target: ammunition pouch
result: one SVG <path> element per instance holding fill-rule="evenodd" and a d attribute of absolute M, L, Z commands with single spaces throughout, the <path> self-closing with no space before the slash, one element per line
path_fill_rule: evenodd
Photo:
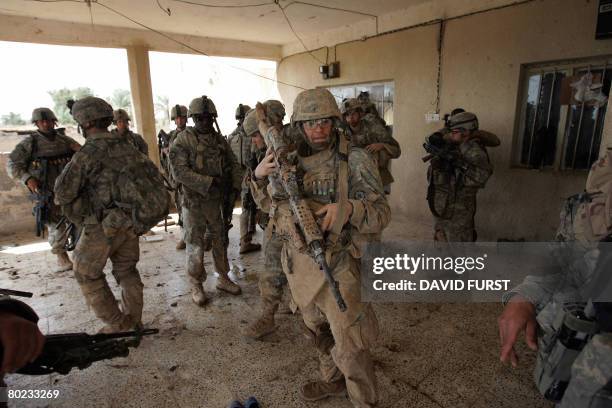
<path fill-rule="evenodd" d="M 595 321 L 589 320 L 579 314 L 561 309 L 554 322 L 551 331 L 545 333 L 538 339 L 538 354 L 534 374 L 536 385 L 542 395 L 547 399 L 558 403 L 562 399 L 571 377 L 571 369 L 574 362 L 586 344 L 599 330 L 599 324 Z"/>

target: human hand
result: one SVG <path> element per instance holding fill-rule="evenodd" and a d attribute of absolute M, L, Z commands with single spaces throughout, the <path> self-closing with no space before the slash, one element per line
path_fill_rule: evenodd
<path fill-rule="evenodd" d="M 28 363 L 33 361 L 39 356 L 43 349 L 45 338 L 35 323 L 13 314 L 5 312 L 0 312 L 0 342 L 3 348 L 3 357 L 0 368 L 0 377 L 6 373 L 12 373 Z"/>
<path fill-rule="evenodd" d="M 257 179 L 262 179 L 268 176 L 273 173 L 276 169 L 276 164 L 274 161 L 274 154 L 270 148 L 266 151 L 266 155 L 264 158 L 257 166 L 254 173 Z"/>
<path fill-rule="evenodd" d="M 26 184 L 29 190 L 34 193 L 38 191 L 39 186 L 39 182 L 36 178 L 32 177 L 30 177 L 26 182 Z"/>
<path fill-rule="evenodd" d="M 348 200 L 343 203 L 334 203 L 328 204 L 324 206 L 315 213 L 318 217 L 323 217 L 321 224 L 321 230 L 326 231 L 331 230 L 333 226 L 340 218 L 342 221 L 342 225 L 344 225 L 348 222 L 353 211 L 353 206 Z"/>
<path fill-rule="evenodd" d="M 518 359 L 514 346 L 520 333 L 525 329 L 525 339 L 529 348 L 533 350 L 537 350 L 537 322 L 535 318 L 535 306 L 523 297 L 519 295 L 515 295 L 509 301 L 498 319 L 499 332 L 501 344 L 500 359 L 501 363 L 507 363 L 509 360 L 513 367 L 517 367 Z"/>
<path fill-rule="evenodd" d="M 371 153 L 375 153 L 381 150 L 385 147 L 383 143 L 374 143 L 365 147 L 365 151 L 366 150 Z"/>

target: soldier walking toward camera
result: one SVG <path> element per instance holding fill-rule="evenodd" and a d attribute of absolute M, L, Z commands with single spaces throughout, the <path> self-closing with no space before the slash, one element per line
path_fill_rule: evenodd
<path fill-rule="evenodd" d="M 217 289 L 236 295 L 241 294 L 241 288 L 228 277 L 229 265 L 225 240 L 226 228 L 222 211 L 223 201 L 227 188 L 239 193 L 241 181 L 235 158 L 226 140 L 213 126 L 216 122 L 217 112 L 213 101 L 206 97 L 194 98 L 189 105 L 189 114 L 195 125 L 180 132 L 170 147 L 170 160 L 174 177 L 181 185 L 183 196 L 183 218 L 187 248 L 187 263 L 186 267 L 192 289 L 192 300 L 199 306 L 203 306 L 207 300 L 203 287 L 206 276 L 204 267 L 205 235 L 207 231 L 211 236 L 213 261 L 218 274 Z"/>
<path fill-rule="evenodd" d="M 75 102 L 71 108 L 72 115 L 83 129 L 86 142 L 58 178 L 55 185 L 55 199 L 69 219 L 83 229 L 74 253 L 75 277 L 87 302 L 98 318 L 106 324 L 102 331 L 113 332 L 142 327 L 143 285 L 136 267 L 139 257 L 139 236 L 168 214 L 169 194 L 163 186 L 163 180 L 156 166 L 122 137 L 107 130 L 113 119 L 112 107 L 102 99 L 94 97 L 86 97 Z M 112 273 L 121 288 L 121 310 L 108 284 L 103 270 L 108 259 L 112 261 Z"/>
<path fill-rule="evenodd" d="M 281 258 L 281 252 L 283 243 L 276 231 L 275 224 L 276 218 L 272 213 L 271 220 L 267 222 L 264 237 L 264 267 L 258 277 L 262 311 L 260 316 L 246 329 L 245 336 L 254 339 L 260 339 L 276 330 L 275 315 L 280 309 L 280 313 L 287 313 L 291 311 L 282 301 L 287 281 L 282 269 Z M 258 180 L 254 177 L 253 172 L 259 163 L 264 159 L 266 151 L 266 143 L 259 130 L 256 111 L 252 110 L 248 114 L 243 126 L 246 133 L 252 140 L 255 147 L 257 159 L 251 171 L 246 175 L 246 181 L 249 185 L 256 183 L 250 187 L 253 191 L 260 192 L 256 200 L 263 211 L 270 213 L 270 202 L 262 192 L 269 184 L 269 177 Z M 285 109 L 281 102 L 276 100 L 269 100 L 263 103 L 269 124 L 274 127 L 289 144 L 295 144 L 290 125 L 283 126 L 283 119 L 285 115 Z M 285 198 L 285 195 L 278 181 L 271 174 L 273 196 Z"/>
<path fill-rule="evenodd" d="M 476 209 L 476 199 L 478 191 L 484 188 L 493 171 L 486 148 L 487 140 L 480 137 L 478 119 L 472 112 L 462 112 L 448 118 L 448 134 L 437 132 L 430 136 L 427 143 L 436 147 L 442 154 L 432 156 L 428 173 L 429 182 L 428 197 L 429 206 L 435 218 L 435 230 L 434 237 L 435 241 L 452 242 L 469 242 L 476 241 L 477 236 L 474 220 Z"/>
<path fill-rule="evenodd" d="M 174 191 L 174 200 L 179 219 L 178 224 L 183 230 L 182 205 L 182 196 L 180 183 L 177 182 L 173 175 L 169 158 L 169 153 L 170 147 L 176 138 L 178 134 L 186 128 L 188 116 L 188 110 L 186 106 L 177 104 L 171 108 L 170 117 L 176 123 L 176 128 L 170 132 L 167 136 L 166 146 L 160 148 L 160 160 L 161 166 L 170 184 L 170 186 Z M 186 246 L 183 235 L 177 243 L 175 248 L 178 250 L 184 250 Z"/>
<path fill-rule="evenodd" d="M 144 139 L 141 135 L 131 131 L 129 126 L 131 119 L 128 114 L 124 109 L 118 109 L 113 112 L 113 124 L 115 124 L 116 128 L 112 130 L 112 133 L 116 133 L 123 137 L 134 147 L 142 153 L 148 157 L 148 145 Z"/>
<path fill-rule="evenodd" d="M 326 88 L 300 92 L 294 103 L 292 120 L 304 139 L 298 143 L 295 156 L 284 148 L 276 152 L 276 158 L 291 163 L 284 171 L 294 165 L 298 185 L 303 186 L 303 197 L 319 221 L 320 230 L 326 233 L 323 244 L 332 275 L 337 280 L 346 309 L 342 311 L 318 263 L 313 260 L 302 231 L 312 231 L 315 226 L 309 225 L 297 231 L 291 201 L 272 198 L 272 212 L 276 215 L 275 230 L 284 243 L 282 251 L 282 263 L 294 300 L 301 312 L 306 326 L 318 349 L 322 379 L 302 386 L 300 396 L 307 401 L 314 401 L 329 397 L 348 395 L 354 407 L 374 407 L 378 399 L 374 368 L 369 349 L 377 337 L 378 323 L 371 305 L 360 301 L 360 265 L 356 257 L 359 253 L 350 237 L 353 230 L 369 233 L 380 232 L 390 220 L 390 212 L 374 162 L 364 150 L 351 147 L 340 121 L 341 117 L 334 96 Z M 261 108 L 258 114 L 260 132 L 269 140 L 280 141 L 278 129 L 269 126 Z M 260 164 L 254 173 L 258 180 L 276 172 L 274 155 L 270 154 Z"/>
<path fill-rule="evenodd" d="M 57 254 L 57 272 L 71 270 L 73 265 L 66 251 L 65 246 L 68 239 L 67 223 L 62 222 L 58 225 L 62 218 L 61 208 L 53 203 L 53 189 L 56 179 L 60 174 L 75 152 L 80 149 L 80 145 L 73 139 L 55 130 L 57 119 L 54 113 L 48 108 L 35 108 L 32 114 L 32 121 L 36 126 L 38 130 L 22 140 L 9 155 L 7 166 L 7 171 L 10 177 L 23 183 L 30 191 L 35 202 L 34 213 L 37 219 L 37 235 L 44 235 L 44 229 L 48 229 L 48 238 L 52 253 Z"/>
<path fill-rule="evenodd" d="M 350 128 L 351 140 L 352 145 L 364 149 L 370 153 L 377 164 L 383 185 L 386 189 L 394 180 L 389 170 L 390 160 L 399 158 L 401 154 L 401 150 L 399 144 L 391 135 L 388 129 L 375 118 L 374 114 L 364 111 L 363 104 L 357 99 L 349 99 L 344 101 L 341 106 L 341 111 L 344 120 Z"/>
<path fill-rule="evenodd" d="M 252 147 L 251 138 L 246 135 L 243 125 L 246 114 L 252 109 L 247 105 L 240 104 L 237 108 L 235 116 L 238 121 L 237 127 L 228 137 L 228 142 L 233 152 L 237 159 L 240 169 L 242 179 L 243 181 L 249 166 L 253 154 Z M 240 217 L 240 246 L 239 253 L 243 254 L 260 250 L 262 245 L 251 242 L 256 229 L 255 219 L 257 210 L 254 204 L 253 198 L 248 185 L 243 182 L 241 192 L 242 211 Z"/>

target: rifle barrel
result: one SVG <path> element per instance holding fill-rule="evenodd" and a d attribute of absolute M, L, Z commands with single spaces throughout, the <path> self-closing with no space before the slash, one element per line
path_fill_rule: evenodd
<path fill-rule="evenodd" d="M 6 289 L 0 289 L 0 295 L 5 295 L 22 297 L 31 298 L 34 294 L 30 292 L 21 291 Z"/>

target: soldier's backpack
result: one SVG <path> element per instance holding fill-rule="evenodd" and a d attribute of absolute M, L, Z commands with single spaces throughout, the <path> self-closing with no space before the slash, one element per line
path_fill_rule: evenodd
<path fill-rule="evenodd" d="M 170 196 L 164 185 L 163 177 L 153 162 L 135 148 L 121 140 L 108 142 L 105 150 L 97 146 L 94 156 L 97 160 L 98 168 L 100 172 L 110 173 L 112 206 L 120 209 L 131 221 L 134 231 L 139 235 L 143 234 L 167 216 L 170 206 Z M 114 229 L 121 226 L 113 225 Z"/>
<path fill-rule="evenodd" d="M 561 221 L 555 238 L 560 241 L 576 241 L 586 243 L 593 243 L 599 241 L 612 233 L 612 149 L 607 149 L 600 159 L 593 164 L 587 179 L 586 192 L 569 197 L 566 201 L 560 215 Z"/>

